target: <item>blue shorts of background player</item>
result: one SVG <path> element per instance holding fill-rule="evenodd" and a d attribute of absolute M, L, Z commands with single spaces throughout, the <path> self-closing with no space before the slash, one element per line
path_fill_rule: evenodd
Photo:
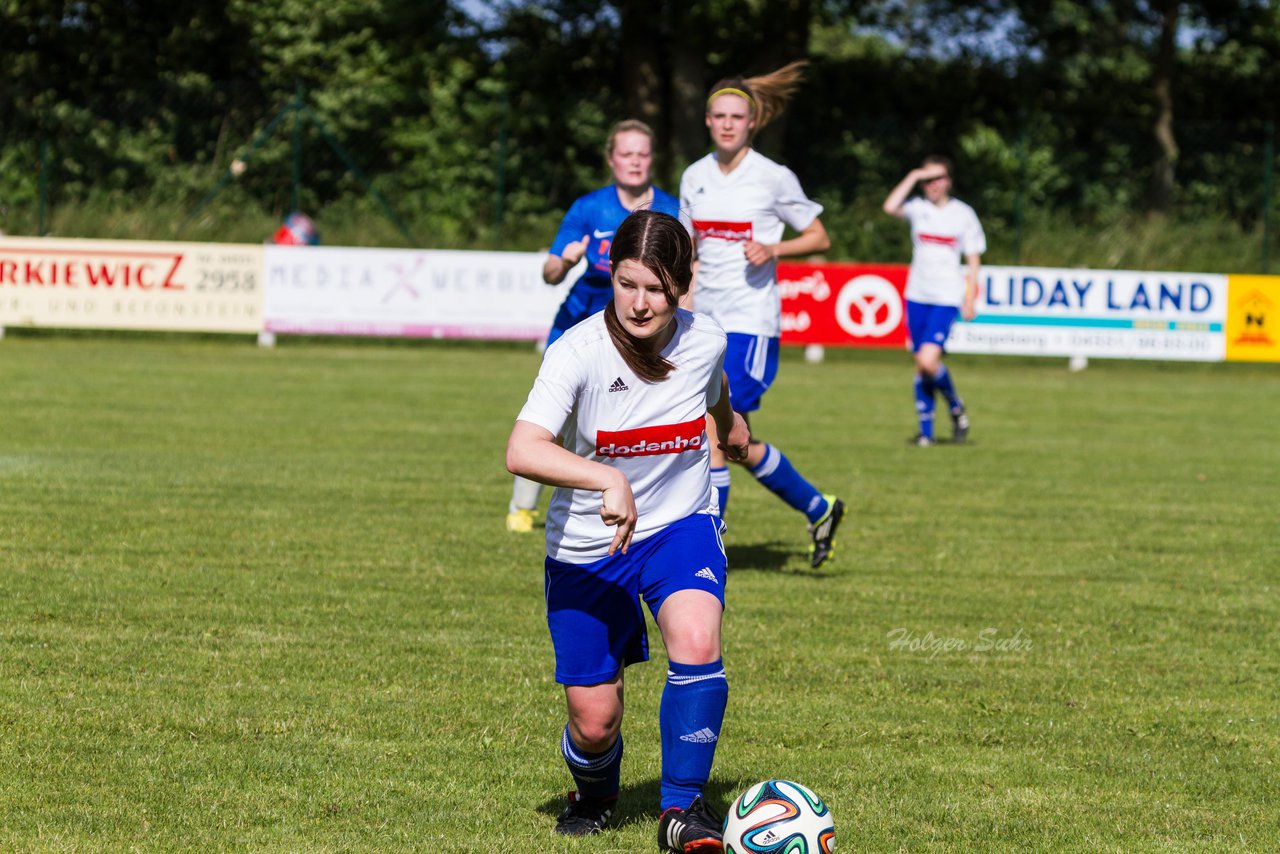
<path fill-rule="evenodd" d="M 923 344 L 933 344 L 945 350 L 945 343 L 952 327 L 959 314 L 959 308 L 955 306 L 940 305 L 907 301 L 907 321 L 913 352 L 917 352 Z"/>
<path fill-rule="evenodd" d="M 813 541 L 810 564 L 816 569 L 832 554 L 835 531 L 844 513 L 844 505 L 833 495 L 824 495 L 798 472 L 787 457 L 774 446 L 753 439 L 753 449 L 746 466 L 751 475 L 786 503 L 806 516 Z M 779 371 L 780 338 L 728 331 L 724 370 L 728 380 L 731 409 L 745 416 L 760 409 L 763 397 Z M 713 462 L 711 477 L 723 516 L 728 506 L 731 482 L 727 466 Z"/>
<path fill-rule="evenodd" d="M 564 685 L 594 685 L 614 678 L 626 665 L 648 660 L 649 652 L 645 617 L 640 602 L 642 598 L 655 618 L 669 595 L 685 589 L 703 590 L 717 597 L 723 607 L 727 561 L 720 535 L 723 524 L 719 518 L 708 514 L 695 514 L 672 524 L 629 548 L 585 565 L 570 564 L 548 557 L 545 561 L 545 591 L 548 621 L 556 659 L 555 680 Z"/>
<path fill-rule="evenodd" d="M 749 413 L 759 410 L 764 395 L 776 377 L 779 363 L 779 339 L 742 333 L 728 332 L 727 337 L 727 348 L 724 367 L 728 380 L 732 409 L 740 413 Z"/>
<path fill-rule="evenodd" d="M 611 282 L 598 286 L 580 279 L 573 286 L 558 310 L 545 345 L 550 346 L 569 329 L 583 320 L 603 310 L 613 297 Z"/>

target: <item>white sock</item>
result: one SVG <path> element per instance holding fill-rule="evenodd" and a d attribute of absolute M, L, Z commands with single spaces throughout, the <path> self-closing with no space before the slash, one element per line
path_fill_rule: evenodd
<path fill-rule="evenodd" d="M 533 510 L 537 507 L 543 484 L 517 476 L 514 479 L 512 498 L 509 504 L 509 512 L 515 512 L 520 509 Z"/>

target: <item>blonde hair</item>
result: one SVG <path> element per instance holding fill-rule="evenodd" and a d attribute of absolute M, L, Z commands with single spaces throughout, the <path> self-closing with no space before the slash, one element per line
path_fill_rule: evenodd
<path fill-rule="evenodd" d="M 709 109 L 711 99 L 729 90 L 727 94 L 745 94 L 755 123 L 754 132 L 758 131 L 782 113 L 789 101 L 803 80 L 805 70 L 809 64 L 807 60 L 797 60 L 767 74 L 748 78 L 737 77 L 723 79 L 711 87 L 707 105 Z"/>
<path fill-rule="evenodd" d="M 607 138 L 605 153 L 606 163 L 610 159 L 615 149 L 617 136 L 625 132 L 639 132 L 649 137 L 651 148 L 655 145 L 656 137 L 651 127 L 644 122 L 636 119 L 627 119 L 618 122 L 611 128 Z"/>

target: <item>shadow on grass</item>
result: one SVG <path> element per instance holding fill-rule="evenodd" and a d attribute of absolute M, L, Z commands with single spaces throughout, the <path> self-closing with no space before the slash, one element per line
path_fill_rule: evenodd
<path fill-rule="evenodd" d="M 620 828 L 635 824 L 654 823 L 656 829 L 656 821 L 660 813 L 660 787 L 657 778 L 641 782 L 623 785 L 620 793 L 618 810 L 610 824 L 610 828 Z M 729 802 L 736 794 L 727 783 L 712 779 L 704 791 L 707 802 L 718 815 L 722 815 Z M 537 811 L 554 819 L 562 812 L 566 805 L 565 795 L 561 795 L 546 800 L 538 806 Z M 572 787 L 572 781 L 566 780 L 567 787 Z"/>
<path fill-rule="evenodd" d="M 776 541 L 743 545 L 727 545 L 726 550 L 730 574 L 752 571 L 757 572 L 774 572 L 797 576 L 824 577 L 831 574 L 829 562 L 820 569 L 812 569 L 807 565 L 808 554 L 803 551 L 803 544 L 786 544 Z M 787 570 L 785 566 L 799 555 L 803 555 L 806 565 L 799 568 Z"/>

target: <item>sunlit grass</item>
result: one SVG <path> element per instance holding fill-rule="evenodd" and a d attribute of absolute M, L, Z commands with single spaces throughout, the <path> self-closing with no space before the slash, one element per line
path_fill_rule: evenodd
<path fill-rule="evenodd" d="M 0 850 L 295 851 L 652 851 L 654 846 L 662 659 L 630 669 L 621 823 L 599 840 L 561 841 L 549 833 L 569 782 L 556 748 L 564 713 L 542 612 L 541 539 L 505 533 L 504 440 L 538 365 L 532 347 L 454 344 L 403 346 L 285 341 L 274 351 L 236 340 L 11 334 L 0 343 L 0 808 Z M 952 359 L 954 375 L 975 419 L 971 445 L 914 449 L 908 359 L 901 353 L 836 352 L 814 367 L 785 352 L 780 379 L 754 425 L 825 490 L 839 492 L 851 507 L 835 561 L 819 573 L 807 569 L 803 520 L 735 471 L 725 643 L 732 698 L 709 795 L 720 804 L 757 778 L 795 777 L 833 805 L 841 851 L 1256 851 L 1276 848 L 1280 611 L 1276 600 L 1280 374 L 1274 367 L 1093 362 L 1079 374 L 1059 360 Z"/>

